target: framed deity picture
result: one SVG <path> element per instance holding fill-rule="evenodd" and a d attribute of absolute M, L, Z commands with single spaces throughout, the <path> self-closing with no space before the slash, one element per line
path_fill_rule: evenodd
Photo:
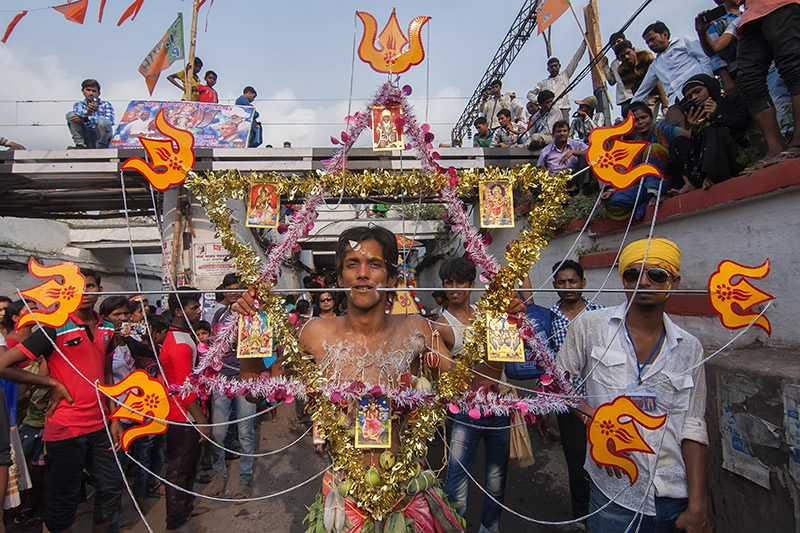
<path fill-rule="evenodd" d="M 271 356 L 274 348 L 274 341 L 272 329 L 269 324 L 267 312 L 262 311 L 252 316 L 240 315 L 239 320 L 237 354 L 237 358 L 262 358 Z"/>
<path fill-rule="evenodd" d="M 487 312 L 487 358 L 489 361 L 506 362 L 525 362 L 525 357 L 523 341 L 515 323 L 508 322 L 508 316 L 505 312 L 496 316 Z"/>
<path fill-rule="evenodd" d="M 272 183 L 264 184 L 252 184 L 249 191 L 248 197 L 246 227 L 277 228 L 279 220 L 280 210 L 280 197 L 278 193 L 277 185 Z"/>
<path fill-rule="evenodd" d="M 513 192 L 509 183 L 505 181 L 496 181 L 494 182 L 479 182 L 479 189 L 480 224 L 481 228 L 514 228 Z"/>
<path fill-rule="evenodd" d="M 387 396 L 370 396 L 359 398 L 355 432 L 355 448 L 391 448 L 391 422 L 390 401 Z"/>
<path fill-rule="evenodd" d="M 403 150 L 405 146 L 402 117 L 402 109 L 400 106 L 388 107 L 377 106 L 372 108 L 372 119 L 373 151 L 380 151 Z"/>

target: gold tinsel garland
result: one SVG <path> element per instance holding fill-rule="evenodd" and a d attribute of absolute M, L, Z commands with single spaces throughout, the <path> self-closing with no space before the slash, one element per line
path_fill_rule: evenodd
<path fill-rule="evenodd" d="M 336 405 L 323 397 L 320 388 L 326 381 L 312 356 L 302 351 L 282 298 L 269 292 L 268 287 L 257 286 L 261 309 L 268 311 L 276 342 L 284 347 L 285 366 L 309 391 L 308 411 L 312 419 L 320 422 L 320 434 L 329 442 L 335 465 L 351 482 L 350 494 L 362 509 L 378 520 L 387 516 L 405 493 L 407 484 L 419 471 L 418 459 L 427 455 L 427 442 L 433 438 L 435 429 L 446 417 L 444 403 L 422 406 L 409 413 L 407 423 L 401 434 L 401 447 L 395 455 L 395 464 L 391 469 L 380 471 L 381 481 L 373 486 L 367 480 L 367 468 L 362 450 L 355 447 L 353 435 L 340 422 Z M 444 174 L 431 175 L 418 170 L 398 174 L 384 170 L 330 174 L 319 172 L 303 177 L 269 173 L 244 174 L 236 170 L 221 172 L 208 172 L 202 176 L 190 172 L 185 184 L 202 203 L 224 246 L 234 259 L 234 266 L 244 284 L 257 285 L 260 260 L 251 247 L 236 240 L 234 224 L 238 222 L 226 204 L 228 199 L 245 199 L 251 183 L 275 183 L 281 197 L 291 200 L 305 196 L 320 187 L 330 196 L 364 197 L 435 196 L 451 182 L 451 176 Z M 457 173 L 457 194 L 463 198 L 475 198 L 480 182 L 508 181 L 513 189 L 540 188 L 539 201 L 528 217 L 531 229 L 525 230 L 507 252 L 508 265 L 499 270 L 491 288 L 477 304 L 477 312 L 465 338 L 465 355 L 457 359 L 455 368 L 440 375 L 437 385 L 438 395 L 443 398 L 456 398 L 466 391 L 472 378 L 470 370 L 485 357 L 486 314 L 500 312 L 509 304 L 516 283 L 526 275 L 539 256 L 539 252 L 547 243 L 546 237 L 554 228 L 552 220 L 560 214 L 567 198 L 565 185 L 569 175 L 562 172 L 552 175 L 541 168 L 526 165 L 508 170 L 491 168 L 462 170 Z"/>

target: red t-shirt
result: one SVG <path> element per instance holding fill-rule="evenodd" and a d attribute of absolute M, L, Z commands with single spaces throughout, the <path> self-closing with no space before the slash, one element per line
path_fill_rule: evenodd
<path fill-rule="evenodd" d="M 159 357 L 164 374 L 163 378 L 168 391 L 170 386 L 175 385 L 182 386 L 192 371 L 196 358 L 196 346 L 189 332 L 172 325 L 159 352 Z M 170 407 L 170 412 L 166 419 L 171 421 L 186 422 L 187 418 L 184 414 L 186 407 L 196 399 L 196 394 L 193 393 L 183 398 L 180 393 L 170 393 L 169 397 Z M 183 409 L 177 408 L 178 402 Z"/>
<path fill-rule="evenodd" d="M 76 437 L 94 432 L 104 427 L 102 412 L 93 383 L 105 384 L 105 362 L 112 354 L 114 326 L 95 313 L 97 324 L 93 332 L 83 321 L 73 314 L 65 325 L 57 329 L 42 327 L 17 347 L 32 360 L 36 360 L 39 356 L 45 356 L 48 363 L 49 375 L 64 384 L 74 400 L 74 404 L 70 405 L 64 401 L 59 404 L 51 417 L 46 420 L 43 441 L 58 441 Z M 75 371 L 69 362 L 73 364 L 85 379 Z M 106 402 L 105 397 L 101 396 L 104 411 Z M 53 342 L 59 349 L 54 349 Z"/>
<path fill-rule="evenodd" d="M 209 103 L 218 103 L 218 95 L 217 91 L 212 88 L 202 84 L 198 84 L 197 86 L 199 93 L 199 101 Z"/>

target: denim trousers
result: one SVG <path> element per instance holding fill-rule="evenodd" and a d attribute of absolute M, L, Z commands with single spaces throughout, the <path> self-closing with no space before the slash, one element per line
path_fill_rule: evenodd
<path fill-rule="evenodd" d="M 633 533 L 638 529 L 639 533 L 673 533 L 675 520 L 686 510 L 688 504 L 688 498 L 655 497 L 656 516 L 638 515 L 632 511 L 613 502 L 598 513 L 591 516 L 588 520 L 588 528 L 593 533 L 623 533 L 627 531 Z M 609 498 L 605 496 L 594 483 L 590 485 L 590 512 L 593 512 L 609 502 Z"/>
<path fill-rule="evenodd" d="M 66 116 L 67 122 L 73 141 L 75 145 L 84 145 L 88 148 L 108 148 L 110 142 L 113 135 L 113 125 L 109 120 L 104 117 L 99 117 L 97 122 L 96 127 L 90 127 L 88 122 L 74 122 L 69 119 L 76 114 L 70 111 Z"/>
<path fill-rule="evenodd" d="M 506 416 L 487 417 L 474 420 L 465 415 L 459 414 L 455 418 L 450 444 L 451 456 L 448 463 L 445 491 L 461 516 L 465 516 L 467 508 L 467 499 L 470 481 L 466 471 L 472 471 L 480 442 L 484 439 L 485 451 L 485 491 L 499 502 L 503 503 L 509 456 L 510 438 L 510 417 Z M 499 533 L 499 525 L 502 512 L 502 508 L 489 497 L 485 495 L 482 508 L 480 532 Z M 505 429 L 492 429 L 498 427 L 505 427 Z"/>
<path fill-rule="evenodd" d="M 256 411 L 256 404 L 247 401 L 244 396 L 237 396 L 230 398 L 224 395 L 214 393 L 212 400 L 212 420 L 217 423 L 229 420 L 232 411 L 235 406 L 236 418 L 240 419 L 254 415 Z M 238 436 L 242 453 L 251 454 L 255 453 L 255 436 L 254 425 L 255 417 L 237 422 Z M 239 459 L 239 485 L 253 485 L 253 470 L 254 458 L 242 455 Z M 212 466 L 216 477 L 225 478 L 227 473 L 225 461 L 225 452 L 217 446 L 212 446 Z M 214 426 L 212 435 L 215 442 L 222 445 L 229 425 L 222 426 Z"/>

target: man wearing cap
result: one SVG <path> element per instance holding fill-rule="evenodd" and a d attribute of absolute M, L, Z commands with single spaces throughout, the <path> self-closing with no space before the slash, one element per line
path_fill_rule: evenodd
<path fill-rule="evenodd" d="M 525 105 L 526 103 L 516 98 L 516 92 L 509 90 L 505 93 L 509 100 L 510 104 L 511 120 L 516 123 L 517 122 L 527 123 L 530 116 Z"/>
<path fill-rule="evenodd" d="M 680 250 L 675 243 L 666 239 L 637 240 L 624 248 L 618 261 L 623 287 L 634 292 L 627 293 L 628 304 L 580 315 L 570 325 L 565 342 L 556 360 L 562 369 L 585 377 L 587 401 L 581 400 L 578 414 L 587 425 L 596 407 L 625 395 L 651 416 L 668 415 L 664 427 L 653 431 L 638 427 L 640 435 L 656 453 L 631 452 L 628 456 L 638 467 L 638 477 L 633 485 L 619 469 L 597 465 L 587 451 L 585 468 L 591 478 L 590 495 L 590 514 L 588 528 L 594 533 L 624 531 L 631 522 L 638 521 L 637 512 L 642 511 L 641 531 L 671 531 L 710 532 L 706 496 L 705 454 L 708 441 L 705 420 L 706 387 L 702 346 L 697 339 L 676 325 L 664 312 L 670 292 L 650 292 L 678 289 L 680 282 Z"/>
<path fill-rule="evenodd" d="M 527 94 L 527 100 L 536 101 L 537 96 L 542 90 L 551 90 L 557 98 L 554 104 L 555 108 L 560 109 L 564 119 L 569 120 L 569 111 L 570 107 L 569 96 L 565 91 L 569 84 L 570 79 L 577 67 L 578 63 L 586 50 L 586 42 L 582 41 L 575 54 L 570 61 L 566 68 L 562 73 L 560 61 L 555 57 L 548 58 L 547 69 L 549 73 L 549 77 L 538 82 L 535 88 L 531 89 Z"/>
<path fill-rule="evenodd" d="M 584 142 L 588 142 L 589 135 L 594 128 L 604 125 L 604 116 L 602 112 L 595 112 L 598 104 L 596 97 L 592 95 L 580 100 L 574 102 L 579 106 L 575 114 L 570 126 L 571 137 Z"/>

